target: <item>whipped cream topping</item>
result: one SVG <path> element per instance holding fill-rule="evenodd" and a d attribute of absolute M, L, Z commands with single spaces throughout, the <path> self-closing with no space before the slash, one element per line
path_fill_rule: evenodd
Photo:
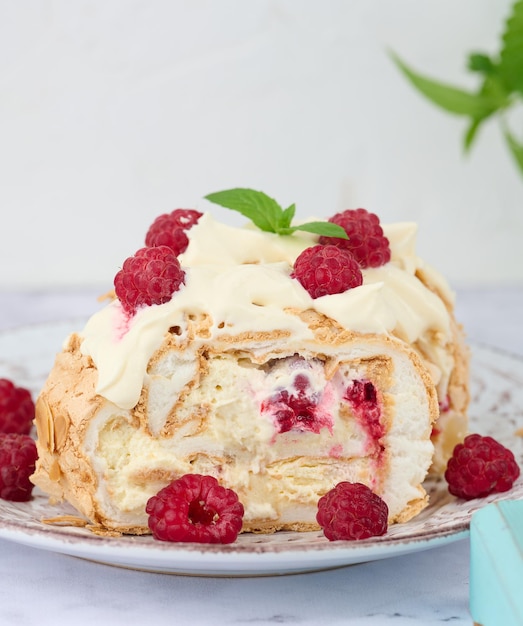
<path fill-rule="evenodd" d="M 445 348 L 450 338 L 450 316 L 442 300 L 414 275 L 419 268 L 430 274 L 449 302 L 454 298 L 443 278 L 415 255 L 416 224 L 400 223 L 382 226 L 391 246 L 391 261 L 382 267 L 362 270 L 363 284 L 346 292 L 313 299 L 291 274 L 294 261 L 301 251 L 317 242 L 318 236 L 300 232 L 286 237 L 263 232 L 251 227 L 239 228 L 219 223 L 207 212 L 188 232 L 189 246 L 179 258 L 185 273 L 185 283 L 168 303 L 141 308 L 130 320 L 117 299 L 91 317 L 81 333 L 83 353 L 93 359 L 98 371 L 97 393 L 124 409 L 130 409 L 138 402 L 151 356 L 160 346 L 168 329 L 175 326 L 185 329 L 188 316 L 207 314 L 212 321 L 206 343 L 223 335 L 254 334 L 264 331 L 286 330 L 296 341 L 313 341 L 312 331 L 293 311 L 314 310 L 331 318 L 347 329 L 361 333 L 394 335 L 409 343 L 418 343 L 429 361 L 435 382 L 447 381 L 453 364 Z M 197 338 L 189 347 L 194 354 L 200 345 Z M 439 392 L 442 397 L 446 391 L 440 384 Z"/>

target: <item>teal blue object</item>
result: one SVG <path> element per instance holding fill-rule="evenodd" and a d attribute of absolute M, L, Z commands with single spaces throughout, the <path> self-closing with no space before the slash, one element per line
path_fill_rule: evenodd
<path fill-rule="evenodd" d="M 484 626 L 523 626 L 523 500 L 503 501 L 489 505 L 478 511 L 472 517 L 470 532 L 470 611 L 475 623 Z"/>

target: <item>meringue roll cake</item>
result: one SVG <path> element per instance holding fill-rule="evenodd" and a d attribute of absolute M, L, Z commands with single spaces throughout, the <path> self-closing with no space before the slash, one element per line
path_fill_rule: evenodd
<path fill-rule="evenodd" d="M 360 261 L 361 284 L 314 298 L 296 273 L 296 261 L 306 249 L 323 244 L 329 238 L 304 230 L 282 235 L 250 226 L 238 228 L 217 221 L 206 211 L 184 229 L 187 241 L 175 254 L 182 272 L 176 290 L 161 302 L 130 307 L 119 294 L 89 320 L 83 329 L 67 337 L 37 401 L 38 462 L 32 481 L 55 501 L 66 500 L 97 528 L 134 534 L 149 533 L 145 508 L 148 499 L 176 478 L 192 473 L 215 476 L 221 484 L 234 490 L 245 508 L 242 531 L 315 530 L 318 499 L 341 481 L 365 483 L 388 504 L 390 523 L 408 521 L 428 504 L 423 484 L 429 473 L 441 474 L 455 444 L 463 439 L 467 429 L 468 353 L 453 312 L 453 295 L 444 279 L 415 254 L 416 225 L 408 222 L 381 226 L 388 250 L 385 261 L 375 267 Z"/>

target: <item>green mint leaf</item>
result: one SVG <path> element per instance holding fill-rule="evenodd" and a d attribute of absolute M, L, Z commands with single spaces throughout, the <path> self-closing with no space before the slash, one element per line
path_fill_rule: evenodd
<path fill-rule="evenodd" d="M 509 129 L 505 125 L 504 132 L 505 137 L 508 146 L 522 174 L 523 174 L 523 143 L 519 143 Z"/>
<path fill-rule="evenodd" d="M 295 204 L 291 205 L 285 210 L 274 200 L 262 192 L 245 188 L 237 188 L 209 194 L 204 198 L 223 207 L 237 211 L 249 219 L 260 229 L 267 232 L 271 232 L 281 235 L 290 235 L 295 231 L 299 230 L 321 235 L 348 239 L 344 229 L 338 225 L 328 222 L 322 222 L 318 221 L 305 223 L 301 225 L 291 226 L 295 213 Z"/>
<path fill-rule="evenodd" d="M 277 232 L 281 219 L 282 209 L 276 201 L 262 192 L 244 188 L 237 188 L 214 193 L 204 196 L 207 200 L 240 213 L 249 219 L 259 228 L 264 231 L 271 232 Z"/>
<path fill-rule="evenodd" d="M 502 36 L 502 40 L 503 44 L 500 53 L 500 60 L 498 68 L 499 73 L 505 85 L 509 92 L 518 92 L 523 95 L 523 0 L 518 0 L 513 6 L 511 14 L 506 23 L 505 31 Z"/>
<path fill-rule="evenodd" d="M 288 228 L 290 227 L 295 214 L 295 204 L 293 204 L 284 210 L 282 212 L 280 223 L 280 228 Z"/>
<path fill-rule="evenodd" d="M 391 52 L 391 57 L 398 67 L 404 74 L 416 89 L 435 104 L 448 112 L 460 115 L 469 116 L 473 118 L 482 118 L 489 114 L 498 107 L 497 102 L 488 97 L 468 92 L 450 85 L 444 84 L 418 74 L 411 69 L 395 54 Z"/>
<path fill-rule="evenodd" d="M 335 237 L 344 239 L 348 239 L 346 231 L 339 225 L 329 222 L 313 221 L 292 227 L 292 230 L 298 230 L 330 237 Z"/>

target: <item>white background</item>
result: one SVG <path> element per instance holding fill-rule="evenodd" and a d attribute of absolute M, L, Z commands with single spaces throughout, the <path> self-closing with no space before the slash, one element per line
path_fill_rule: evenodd
<path fill-rule="evenodd" d="M 15 290 L 91 286 L 107 289 L 123 260 L 143 244 L 144 233 L 156 215 L 180 207 L 213 208 L 201 200 L 208 193 L 235 186 L 259 188 L 286 205 L 296 201 L 299 216 L 328 216 L 341 209 L 363 206 L 379 214 L 383 221 L 417 220 L 420 226 L 418 252 L 447 275 L 453 285 L 523 284 L 523 183 L 504 145 L 498 123 L 491 121 L 484 127 L 469 157 L 464 157 L 461 144 L 467 121 L 440 111 L 416 93 L 392 63 L 386 51 L 392 48 L 420 72 L 463 87 L 476 88 L 477 78 L 466 70 L 466 56 L 473 51 L 496 52 L 510 0 L 23 0 L 0 0 L 0 289 Z M 238 218 L 217 208 L 216 215 L 235 224 Z"/>

